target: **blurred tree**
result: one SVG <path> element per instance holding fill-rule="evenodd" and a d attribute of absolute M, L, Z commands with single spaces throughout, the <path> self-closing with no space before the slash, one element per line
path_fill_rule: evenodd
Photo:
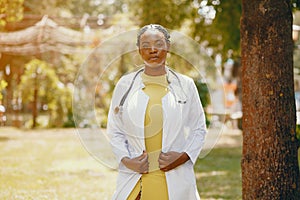
<path fill-rule="evenodd" d="M 300 8 L 300 0 L 291 0 L 291 1 L 293 8 L 298 9 Z"/>
<path fill-rule="evenodd" d="M 41 0 L 26 0 L 24 3 L 24 13 L 30 15 L 48 15 L 53 17 L 69 19 L 65 23 L 67 26 L 75 21 L 80 21 L 81 28 L 89 24 L 89 17 L 96 17 L 99 28 L 103 23 L 103 19 L 107 17 L 110 18 L 109 23 L 116 25 L 116 22 L 129 29 L 136 24 L 140 26 L 151 23 L 158 23 L 163 25 L 170 29 L 186 30 L 186 33 L 200 43 L 213 49 L 212 57 L 219 52 L 223 55 L 223 63 L 230 51 L 234 57 L 240 56 L 239 31 L 239 21 L 241 13 L 241 2 L 238 0 L 195 0 L 191 1 L 185 0 L 165 0 L 157 1 L 135 0 L 55 0 L 51 1 Z M 43 61 L 52 62 L 60 81 L 66 84 L 73 81 L 77 70 L 82 63 L 84 59 L 77 55 L 54 55 L 50 53 L 42 55 Z M 173 56 L 170 62 L 177 63 L 177 58 Z M 15 1 L 22 2 L 17 0 L 10 1 L 1 0 L 1 3 L 6 2 L 10 3 Z M 298 0 L 292 0 L 293 5 L 297 6 Z M 188 67 L 184 67 L 184 73 L 191 69 Z"/>
<path fill-rule="evenodd" d="M 3 90 L 7 87 L 7 82 L 6 81 L 1 79 L 0 82 L 0 103 L 3 98 L 3 93 L 2 95 Z"/>
<path fill-rule="evenodd" d="M 7 23 L 21 20 L 23 16 L 23 4 L 24 0 L 0 0 L 0 30 L 4 28 L 4 27 Z"/>
<path fill-rule="evenodd" d="M 298 154 L 299 142 L 296 137 L 295 130 L 296 123 L 293 72 L 292 10 L 292 8 L 289 0 L 271 0 L 252 1 L 242 0 L 243 14 L 241 21 L 242 72 L 243 90 L 243 142 L 242 175 L 243 199 L 286 199 L 293 200 L 300 199 L 300 182 L 299 175 Z"/>
<path fill-rule="evenodd" d="M 167 0 L 155 1 L 139 0 L 137 1 L 131 1 L 130 4 L 131 8 L 137 17 L 139 26 L 143 26 L 147 24 L 160 24 L 165 27 L 172 29 L 179 28 L 186 18 L 189 17 L 189 14 L 192 8 L 190 6 L 190 1 L 184 0 Z"/>
<path fill-rule="evenodd" d="M 293 60 L 294 62 L 295 74 L 300 74 L 300 48 L 299 32 L 297 32 L 294 36 L 294 32 L 293 34 L 294 46 L 295 47 L 294 50 L 293 56 L 294 54 Z M 297 10 L 293 12 L 293 25 L 297 25 L 300 26 L 300 11 L 298 10 Z M 299 80 L 299 76 L 294 76 L 295 80 Z M 297 90 L 299 91 L 298 87 Z"/>
<path fill-rule="evenodd" d="M 88 17 L 99 17 L 97 22 L 100 27 L 103 23 L 103 18 L 114 15 L 114 14 L 123 13 L 128 11 L 128 4 L 129 0 L 106 0 L 108 1 L 100 0 L 54 0 L 50 1 L 44 0 L 27 0 L 24 2 L 25 12 L 28 14 L 33 14 L 44 15 L 46 14 L 52 17 L 64 17 L 71 18 L 69 22 L 77 20 L 79 16 L 79 20 L 83 19 L 82 23 L 88 22 Z"/>
<path fill-rule="evenodd" d="M 200 20 L 196 20 L 194 26 L 195 26 L 193 34 L 195 38 L 200 37 L 203 41 L 203 39 L 208 41 L 207 46 L 214 48 L 214 53 L 221 53 L 224 59 L 228 57 L 228 52 L 232 51 L 232 56 L 237 57 L 240 55 L 240 28 L 239 23 L 241 15 L 241 0 L 210 0 L 208 1 L 201 1 L 197 13 Z"/>
<path fill-rule="evenodd" d="M 206 83 L 201 81 L 202 80 L 197 80 L 196 82 L 195 80 L 195 85 L 196 85 L 201 102 L 202 106 L 205 108 L 209 105 L 210 102 L 211 104 L 209 90 Z M 207 127 L 209 126 L 210 122 L 208 117 L 206 117 L 206 123 Z M 204 108 L 204 110 L 206 116 L 207 114 L 206 108 L 205 110 Z"/>
<path fill-rule="evenodd" d="M 44 15 L 55 16 L 68 15 L 70 16 L 69 12 L 72 1 L 73 0 L 54 0 L 50 1 L 40 0 L 26 0 L 24 3 L 24 12 L 27 14 L 35 14 Z"/>
<path fill-rule="evenodd" d="M 36 128 L 37 124 L 38 110 L 41 109 L 50 111 L 49 112 L 50 117 L 49 122 L 50 126 L 62 126 L 64 118 L 71 108 L 71 92 L 65 88 L 64 84 L 60 82 L 54 70 L 50 68 L 49 64 L 43 61 L 36 59 L 34 59 L 25 65 L 25 72 L 21 77 L 21 81 L 18 88 L 22 95 L 22 101 L 25 103 L 32 103 L 32 128 Z"/>
<path fill-rule="evenodd" d="M 138 1 L 132 1 L 131 5 L 138 19 L 138 24 L 141 26 L 151 23 L 158 23 L 170 29 L 174 29 L 182 27 L 182 25 L 187 25 L 189 30 L 189 35 L 198 42 L 203 44 L 206 46 L 214 49 L 214 55 L 220 53 L 224 59 L 231 55 L 233 58 L 240 57 L 240 27 L 239 23 L 241 15 L 241 0 L 205 0 L 183 1 L 172 0 L 154 1 L 140 0 Z M 300 7 L 299 0 L 293 0 L 291 1 L 295 8 Z"/>
<path fill-rule="evenodd" d="M 239 20 L 241 15 L 241 5 L 240 0 L 202 0 L 186 1 L 170 0 L 154 1 L 140 0 L 131 2 L 131 9 L 133 9 L 137 19 L 139 26 L 152 23 L 158 23 L 170 29 L 178 29 L 183 27 L 188 30 L 188 34 L 198 42 L 206 46 L 214 49 L 213 54 L 221 53 L 225 59 L 226 58 L 229 50 L 232 51 L 234 56 L 239 56 L 240 52 Z"/>

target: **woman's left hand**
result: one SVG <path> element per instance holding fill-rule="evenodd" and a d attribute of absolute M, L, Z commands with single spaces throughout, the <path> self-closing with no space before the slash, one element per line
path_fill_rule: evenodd
<path fill-rule="evenodd" d="M 172 151 L 165 153 L 161 152 L 158 160 L 159 164 L 159 168 L 163 171 L 166 172 L 175 168 L 184 163 L 191 158 L 186 154 L 188 153 L 183 152 L 181 153 L 173 151 Z"/>

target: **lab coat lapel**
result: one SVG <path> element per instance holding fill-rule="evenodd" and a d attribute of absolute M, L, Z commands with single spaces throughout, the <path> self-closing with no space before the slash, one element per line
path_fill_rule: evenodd
<path fill-rule="evenodd" d="M 172 92 L 171 88 L 170 91 L 166 96 L 164 96 L 162 100 L 163 112 L 164 113 L 163 118 L 164 122 L 163 123 L 163 136 L 162 147 L 162 151 L 165 152 L 169 151 L 170 147 L 175 140 L 177 139 L 181 125 L 182 121 L 182 105 L 180 104 L 176 101 L 176 97 L 173 90 Z"/>
<path fill-rule="evenodd" d="M 131 138 L 133 145 L 139 148 L 140 151 L 145 150 L 144 135 L 144 122 L 146 109 L 149 99 L 149 97 L 141 90 L 144 86 L 142 82 L 140 77 L 137 77 L 136 83 L 137 83 L 135 87 L 133 87 L 132 92 L 133 93 L 130 93 L 126 107 L 127 107 L 127 117 L 126 124 L 127 122 L 129 128 L 128 132 L 129 136 L 133 136 Z M 134 134 L 136 135 L 131 135 Z"/>

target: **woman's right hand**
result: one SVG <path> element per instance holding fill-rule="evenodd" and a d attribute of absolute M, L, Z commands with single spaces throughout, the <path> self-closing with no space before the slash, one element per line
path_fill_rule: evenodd
<path fill-rule="evenodd" d="M 122 158 L 121 162 L 128 168 L 132 170 L 141 174 L 143 174 L 148 173 L 149 169 L 148 154 L 145 152 L 143 152 L 143 154 L 137 157 L 131 159 L 127 157 Z"/>

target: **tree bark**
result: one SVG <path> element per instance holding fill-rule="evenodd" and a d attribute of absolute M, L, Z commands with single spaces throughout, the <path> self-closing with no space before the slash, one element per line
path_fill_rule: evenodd
<path fill-rule="evenodd" d="M 243 105 L 243 153 L 241 167 L 242 165 L 242 193 L 243 199 L 276 200 L 285 200 L 300 199 L 299 190 L 298 141 L 295 134 L 296 119 L 294 93 L 293 70 L 293 52 L 292 29 L 292 10 L 289 0 L 242 0 L 242 7 L 241 30 L 242 65 Z"/>
<path fill-rule="evenodd" d="M 32 129 L 36 128 L 37 124 L 38 110 L 38 74 L 36 71 L 35 75 L 36 77 L 34 79 L 34 93 L 32 112 Z"/>

